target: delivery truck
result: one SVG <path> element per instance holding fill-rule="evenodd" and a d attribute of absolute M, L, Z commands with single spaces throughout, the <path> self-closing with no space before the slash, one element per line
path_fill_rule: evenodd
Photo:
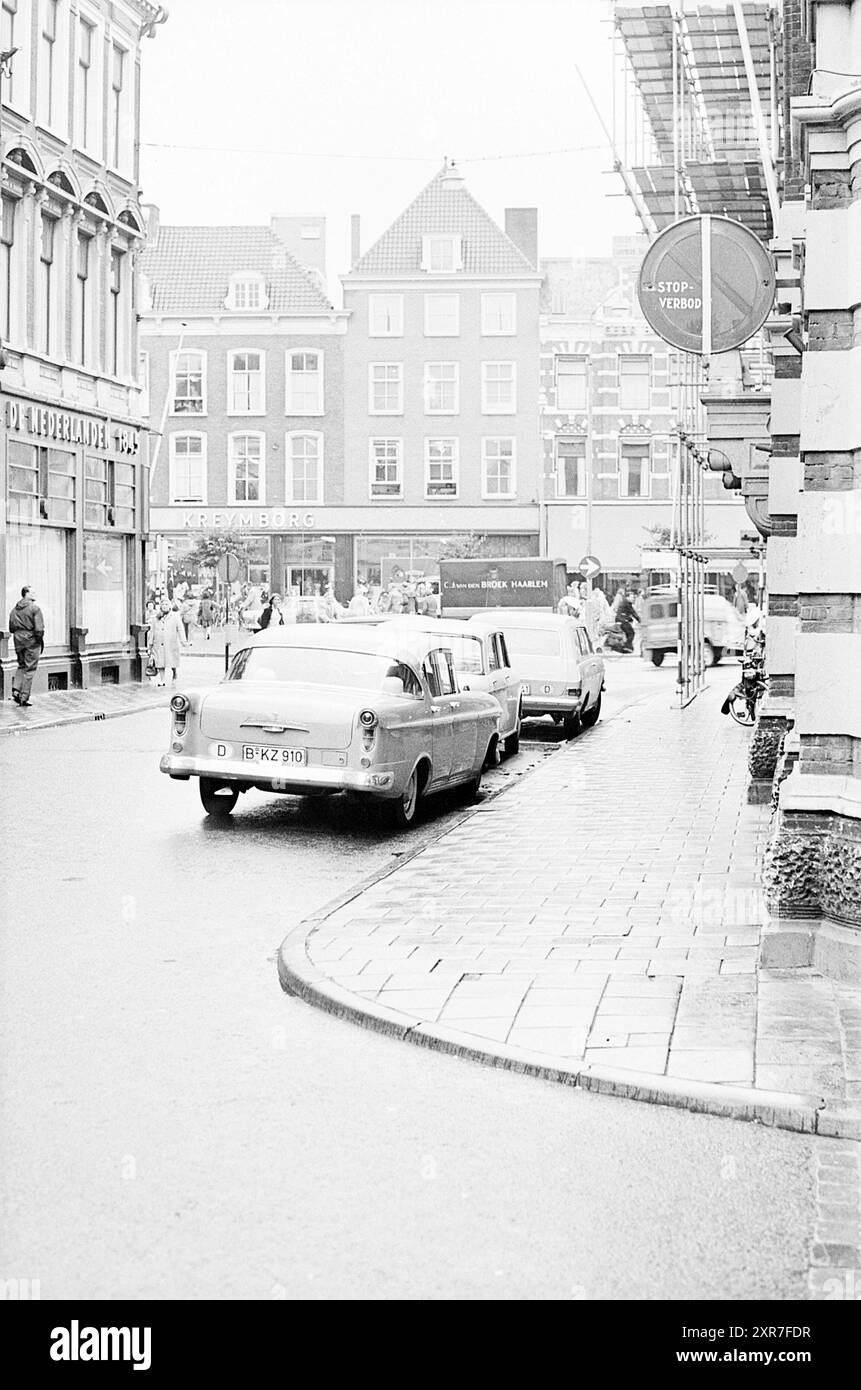
<path fill-rule="evenodd" d="M 514 608 L 553 612 L 567 591 L 567 570 L 564 560 L 518 558 L 501 559 L 444 560 L 440 562 L 440 592 L 441 614 L 443 618 L 467 618 L 487 608 Z"/>

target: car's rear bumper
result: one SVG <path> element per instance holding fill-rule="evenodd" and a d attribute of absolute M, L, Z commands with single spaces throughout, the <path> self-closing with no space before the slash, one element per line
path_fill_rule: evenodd
<path fill-rule="evenodd" d="M 281 767 L 277 774 L 258 764 L 168 752 L 160 758 L 160 771 L 175 779 L 186 779 L 193 776 L 211 778 L 224 782 L 269 789 L 277 792 L 354 791 L 385 798 L 401 795 L 406 777 L 404 769 L 397 765 L 383 765 L 362 769 L 313 765 Z"/>
<path fill-rule="evenodd" d="M 583 702 L 582 692 L 574 696 L 550 695 L 531 695 L 522 697 L 523 717 L 535 717 L 545 714 L 557 714 L 564 715 L 579 712 Z"/>

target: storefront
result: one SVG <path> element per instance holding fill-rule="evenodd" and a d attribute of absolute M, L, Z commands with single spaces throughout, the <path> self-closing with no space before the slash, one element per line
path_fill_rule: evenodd
<path fill-rule="evenodd" d="M 37 691 L 122 682 L 140 677 L 137 626 L 142 622 L 143 568 L 142 536 L 146 501 L 141 431 L 135 426 L 81 410 L 68 410 L 6 392 L 0 399 L 0 446 L 6 519 L 0 527 L 0 579 L 5 597 L 0 645 L 3 698 L 8 698 L 15 663 L 14 648 L 7 630 L 8 615 L 25 584 L 30 586 L 45 618 L 45 650 L 33 688 Z"/>
<path fill-rule="evenodd" d="M 537 508 L 518 507 L 517 514 L 503 513 L 504 531 L 488 511 L 462 509 L 464 513 L 439 515 L 436 527 L 428 510 L 411 509 L 404 515 L 402 530 L 384 526 L 380 510 L 325 506 L 312 511 L 294 512 L 281 508 L 208 508 L 152 507 L 149 524 L 158 544 L 152 547 L 151 570 L 155 570 L 154 556 L 159 553 L 166 581 L 204 584 L 210 577 L 189 559 L 202 536 L 229 531 L 242 541 L 242 580 L 279 592 L 312 595 L 331 583 L 339 600 L 346 604 L 361 582 L 375 589 L 394 580 L 437 580 L 442 556 L 459 553 L 480 534 L 484 551 L 497 557 L 531 556 L 539 553 Z"/>

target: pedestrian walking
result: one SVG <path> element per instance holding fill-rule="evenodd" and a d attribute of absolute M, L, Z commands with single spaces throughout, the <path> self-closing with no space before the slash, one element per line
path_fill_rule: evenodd
<path fill-rule="evenodd" d="M 215 605 L 213 599 L 209 590 L 206 590 L 201 598 L 198 619 L 200 625 L 205 634 L 205 640 L 209 641 L 215 616 Z"/>
<path fill-rule="evenodd" d="M 180 614 L 185 636 L 186 642 L 190 643 L 190 630 L 192 625 L 196 619 L 198 611 L 198 602 L 191 594 L 183 599 L 180 610 Z"/>
<path fill-rule="evenodd" d="M 361 582 L 350 600 L 348 608 L 349 613 L 354 616 L 368 616 L 371 612 L 371 607 L 368 595 L 368 585 Z"/>
<path fill-rule="evenodd" d="M 9 614 L 9 630 L 13 638 L 17 661 L 17 669 L 12 680 L 12 695 L 16 703 L 22 706 L 29 706 L 33 679 L 44 647 L 44 620 L 41 610 L 35 602 L 35 594 L 30 586 L 24 585 L 21 591 L 21 597 Z"/>
<path fill-rule="evenodd" d="M 166 685 L 165 676 L 167 669 L 171 670 L 171 680 L 174 684 L 178 678 L 181 647 L 189 645 L 183 637 L 183 627 L 177 605 L 164 600 L 150 630 L 148 641 L 148 656 L 156 668 L 156 686 Z"/>
<path fill-rule="evenodd" d="M 270 597 L 268 602 L 261 612 L 259 620 L 259 630 L 265 630 L 272 626 L 284 625 L 284 620 L 281 604 L 281 596 L 277 593 L 273 593 Z"/>
<path fill-rule="evenodd" d="M 743 617 L 747 614 L 749 603 L 748 597 L 744 589 L 741 585 L 736 585 L 735 593 L 733 602 L 736 612 Z"/>

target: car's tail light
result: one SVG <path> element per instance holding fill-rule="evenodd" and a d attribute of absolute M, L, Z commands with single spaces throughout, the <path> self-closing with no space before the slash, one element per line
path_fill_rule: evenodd
<path fill-rule="evenodd" d="M 190 700 L 185 694 L 176 694 L 171 698 L 170 705 L 171 710 L 176 714 L 186 714 L 190 708 Z"/>
<path fill-rule="evenodd" d="M 568 697 L 575 697 L 580 695 L 581 691 L 579 687 L 569 687 L 566 692 Z"/>
<path fill-rule="evenodd" d="M 359 722 L 365 729 L 373 729 L 378 723 L 378 715 L 372 710 L 368 709 L 364 709 L 358 714 Z"/>

